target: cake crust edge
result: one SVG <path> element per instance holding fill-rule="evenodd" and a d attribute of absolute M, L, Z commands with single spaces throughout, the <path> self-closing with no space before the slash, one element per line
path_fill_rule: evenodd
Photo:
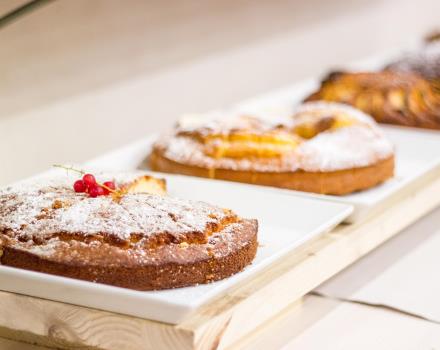
<path fill-rule="evenodd" d="M 227 254 L 217 257 L 213 254 L 209 257 L 185 263 L 143 264 L 136 266 L 113 265 L 109 266 L 78 263 L 74 261 L 64 262 L 51 259 L 9 246 L 0 247 L 3 253 L 0 257 L 0 261 L 2 265 L 71 278 L 127 288 L 144 291 L 176 288 L 208 283 L 229 277 L 239 272 L 252 262 L 255 257 L 258 246 L 257 236 L 258 228 L 258 221 L 251 219 L 242 219 L 239 228 L 233 237 L 242 240 L 242 244 L 238 246 Z M 176 245 L 175 249 L 181 249 Z"/>
<path fill-rule="evenodd" d="M 179 163 L 165 157 L 160 149 L 156 148 L 152 150 L 148 159 L 148 163 L 151 169 L 156 171 L 194 176 L 208 178 L 275 187 L 294 190 L 323 194 L 338 195 L 343 195 L 367 189 L 375 186 L 394 176 L 394 155 L 379 161 L 369 166 L 356 168 L 325 172 L 307 172 L 302 170 L 298 170 L 293 172 L 263 172 L 236 170 L 222 169 L 218 168 L 213 171 L 211 169 Z"/>

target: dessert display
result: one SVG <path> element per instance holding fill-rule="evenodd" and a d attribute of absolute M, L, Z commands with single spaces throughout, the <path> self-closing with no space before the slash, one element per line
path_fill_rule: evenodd
<path fill-rule="evenodd" d="M 320 102 L 301 105 L 293 112 L 279 118 L 243 115 L 234 112 L 231 116 L 190 117 L 182 119 L 173 130 L 156 141 L 149 157 L 149 165 L 153 170 L 278 187 L 317 193 L 341 195 L 370 188 L 379 184 L 393 176 L 394 164 L 394 148 L 371 117 L 356 109 L 343 104 Z"/>
<path fill-rule="evenodd" d="M 15 185 L 0 190 L 0 262 L 4 265 L 78 279 L 140 290 L 155 290 L 188 286 L 220 280 L 240 271 L 252 262 L 257 252 L 257 220 L 241 218 L 232 211 L 202 202 L 178 199 L 166 195 L 165 184 L 163 180 L 135 173 L 94 176 L 90 174 L 81 174 L 82 178 L 74 182 L 66 177 L 60 177 Z M 108 181 L 99 182 L 101 178 Z"/>
<path fill-rule="evenodd" d="M 440 94 L 432 83 L 416 73 L 410 72 L 388 70 L 379 72 L 363 72 L 359 73 L 334 72 L 323 80 L 318 90 L 307 97 L 304 101 L 315 101 L 319 100 L 339 102 L 351 105 L 374 117 L 377 122 L 432 129 L 440 129 Z"/>

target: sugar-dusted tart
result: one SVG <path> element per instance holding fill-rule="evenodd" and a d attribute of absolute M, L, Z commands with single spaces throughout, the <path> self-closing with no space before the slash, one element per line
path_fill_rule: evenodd
<path fill-rule="evenodd" d="M 319 89 L 306 98 L 306 101 L 315 101 L 319 100 L 346 103 L 362 110 L 375 118 L 377 122 L 432 129 L 440 129 L 440 95 L 432 83 L 421 76 L 412 72 L 387 70 L 380 72 L 368 72 L 354 73 L 334 72 L 323 80 Z"/>
<path fill-rule="evenodd" d="M 388 141 L 372 118 L 360 111 L 345 105 L 321 102 L 304 104 L 288 115 L 277 118 L 269 118 L 236 114 L 230 116 L 182 119 L 171 132 L 160 137 L 153 146 L 149 159 L 150 168 L 159 171 L 271 186 L 317 193 L 341 195 L 370 188 L 379 184 L 393 176 L 394 164 L 394 153 L 392 144 Z"/>
<path fill-rule="evenodd" d="M 233 211 L 202 202 L 178 199 L 163 194 L 163 182 L 126 174 L 115 176 L 117 189 L 110 194 L 91 197 L 90 193 L 76 193 L 71 185 L 59 179 L 9 187 L 0 191 L 0 263 L 4 265 L 89 281 L 140 290 L 155 290 L 188 286 L 220 280 L 240 271 L 254 260 L 257 248 L 257 220 L 240 218 Z"/>

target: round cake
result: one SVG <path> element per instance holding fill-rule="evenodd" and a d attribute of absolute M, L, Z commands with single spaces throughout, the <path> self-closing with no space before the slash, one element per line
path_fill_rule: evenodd
<path fill-rule="evenodd" d="M 241 218 L 231 211 L 202 202 L 179 199 L 164 195 L 146 193 L 137 185 L 137 190 L 127 191 L 117 196 L 108 195 L 92 198 L 86 193 L 77 193 L 66 183 L 57 180 L 43 183 L 12 186 L 0 191 L 0 262 L 4 265 L 100 283 L 140 290 L 154 290 L 181 287 L 216 281 L 235 274 L 251 263 L 256 254 L 258 225 L 256 220 Z M 127 188 L 125 176 L 117 181 L 119 188 Z"/>
<path fill-rule="evenodd" d="M 288 115 L 277 118 L 236 114 L 229 116 L 200 117 L 181 120 L 171 132 L 159 138 L 153 146 L 149 159 L 150 168 L 159 171 L 242 182 L 319 193 L 341 195 L 373 187 L 393 176 L 394 164 L 394 154 L 393 147 L 371 117 L 351 107 L 339 104 L 322 102 L 304 104 Z"/>
<path fill-rule="evenodd" d="M 433 84 L 419 75 L 411 72 L 389 70 L 380 72 L 364 72 L 354 73 L 334 72 L 323 80 L 318 90 L 305 99 L 308 101 L 326 101 L 344 103 L 356 107 L 375 118 L 377 122 L 424 128 L 440 129 L 440 95 Z"/>

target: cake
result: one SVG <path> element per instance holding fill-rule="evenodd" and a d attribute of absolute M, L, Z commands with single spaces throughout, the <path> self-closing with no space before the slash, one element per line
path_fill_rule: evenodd
<path fill-rule="evenodd" d="M 318 89 L 305 99 L 305 101 L 328 101 L 348 104 L 357 108 L 372 116 L 377 122 L 407 126 L 434 129 L 440 129 L 440 95 L 432 83 L 414 72 L 388 70 L 379 72 L 358 72 L 354 73 L 342 72 L 334 72 L 322 81 Z"/>
<path fill-rule="evenodd" d="M 351 107 L 340 104 L 320 102 L 301 105 L 290 113 L 279 118 L 240 114 L 235 112 L 228 115 L 203 116 L 186 118 L 178 122 L 175 128 L 162 136 L 154 143 L 149 158 L 149 167 L 158 171 L 226 180 L 325 194 L 341 195 L 373 187 L 393 176 L 394 164 L 394 152 L 393 147 L 371 117 Z"/>
<path fill-rule="evenodd" d="M 195 285 L 219 280 L 235 274 L 251 263 L 256 254 L 258 225 L 256 220 L 241 218 L 232 211 L 202 202 L 174 198 L 164 194 L 164 181 L 135 174 L 113 174 L 116 190 L 109 194 L 93 198 L 86 192 L 78 193 L 73 190 L 71 184 L 60 177 L 53 179 L 15 185 L 0 190 L 0 261 L 3 265 L 72 278 L 139 290 L 157 290 Z"/>

